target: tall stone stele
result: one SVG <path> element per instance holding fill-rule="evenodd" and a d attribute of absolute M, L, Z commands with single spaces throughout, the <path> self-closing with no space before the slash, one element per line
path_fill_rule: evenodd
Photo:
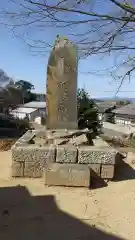
<path fill-rule="evenodd" d="M 77 50 L 74 44 L 66 38 L 60 37 L 58 36 L 55 42 L 55 44 L 49 58 L 47 70 L 46 102 L 47 122 L 47 129 L 77 129 L 78 125 L 77 120 L 77 75 L 78 65 Z"/>

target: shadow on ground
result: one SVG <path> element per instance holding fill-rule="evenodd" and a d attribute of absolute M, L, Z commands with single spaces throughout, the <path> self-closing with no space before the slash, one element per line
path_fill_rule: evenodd
<path fill-rule="evenodd" d="M 125 158 L 122 154 L 118 153 L 116 161 L 115 172 L 115 176 L 113 180 L 114 181 L 122 181 L 135 179 L 135 169 L 131 168 L 133 167 L 131 166 L 126 162 Z"/>
<path fill-rule="evenodd" d="M 64 240 L 68 239 L 73 240 L 81 240 L 79 239 L 87 240 L 91 239 L 110 240 L 120 240 L 120 237 L 110 235 L 95 228 L 96 227 L 86 225 L 79 220 L 65 213 L 58 208 L 55 202 L 55 196 L 31 196 L 27 189 L 24 187 L 18 186 L 16 187 L 12 187 L 0 188 L 0 233 L 1 239 L 5 240 L 9 239 L 20 240 L 46 240 L 59 239 Z"/>
<path fill-rule="evenodd" d="M 107 187 L 109 185 L 103 180 L 105 179 L 100 179 L 102 178 L 98 176 L 96 172 L 94 172 L 91 168 L 91 178 L 90 189 L 95 189 Z"/>

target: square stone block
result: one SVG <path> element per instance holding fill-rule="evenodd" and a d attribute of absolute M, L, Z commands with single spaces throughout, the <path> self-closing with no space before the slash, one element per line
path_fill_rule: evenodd
<path fill-rule="evenodd" d="M 38 178 L 42 176 L 42 169 L 40 163 L 41 162 L 25 162 L 24 173 L 24 177 Z"/>
<path fill-rule="evenodd" d="M 54 163 L 56 160 L 56 147 L 53 145 L 48 145 L 50 146 L 45 146 L 40 149 L 39 150 L 39 160 L 41 164 L 42 167 L 44 167 L 48 164 L 50 163 Z"/>
<path fill-rule="evenodd" d="M 68 145 L 70 146 L 66 145 L 59 145 L 61 146 L 57 146 L 56 161 L 56 162 L 61 163 L 76 163 L 77 161 L 77 150 L 74 146 Z"/>
<path fill-rule="evenodd" d="M 56 151 L 55 147 L 50 145 L 51 146 L 36 147 L 32 146 L 24 147 L 17 147 L 12 149 L 12 159 L 13 161 L 22 162 L 40 162 L 42 166 L 45 166 L 45 164 L 53 162 L 55 162 L 55 159 Z"/>
<path fill-rule="evenodd" d="M 105 147 L 99 148 L 88 146 L 80 146 L 82 147 L 78 147 L 78 163 L 89 164 L 114 164 L 115 162 L 116 151 L 114 150 L 110 147 Z"/>
<path fill-rule="evenodd" d="M 52 163 L 54 164 L 50 164 L 45 170 L 45 183 L 46 185 L 63 186 L 72 186 L 85 187 L 89 187 L 90 185 L 90 170 L 88 166 L 80 164 L 66 164 Z"/>
<path fill-rule="evenodd" d="M 114 165 L 102 165 L 101 170 L 101 178 L 106 179 L 112 179 L 114 176 Z"/>
<path fill-rule="evenodd" d="M 20 162 L 14 162 L 13 160 L 12 165 L 12 174 L 11 172 L 12 176 L 13 177 L 24 177 L 24 163 Z"/>

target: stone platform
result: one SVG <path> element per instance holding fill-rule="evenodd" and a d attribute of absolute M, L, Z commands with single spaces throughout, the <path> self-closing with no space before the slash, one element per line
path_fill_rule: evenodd
<path fill-rule="evenodd" d="M 90 186 L 90 184 L 93 171 L 98 177 L 105 179 L 111 179 L 114 177 L 115 159 L 117 154 L 116 150 L 112 148 L 105 142 L 100 138 L 94 139 L 94 146 L 89 145 L 87 141 L 86 134 L 82 132 L 79 136 L 78 133 L 79 131 L 66 132 L 60 131 L 47 132 L 47 138 L 44 131 L 29 130 L 18 140 L 12 148 L 12 177 L 22 177 L 39 178 L 44 177 L 45 185 L 81 186 L 88 187 Z"/>

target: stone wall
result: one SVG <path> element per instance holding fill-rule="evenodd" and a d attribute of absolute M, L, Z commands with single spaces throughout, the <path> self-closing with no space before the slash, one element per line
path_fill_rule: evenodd
<path fill-rule="evenodd" d="M 99 147 L 95 146 L 82 146 L 76 147 L 71 145 L 57 145 L 51 144 L 40 147 L 35 144 L 30 144 L 31 141 L 37 133 L 34 129 L 34 131 L 28 131 L 25 135 L 20 138 L 12 148 L 12 177 L 25 177 L 38 178 L 44 176 L 44 172 L 48 174 L 48 170 L 52 174 L 50 170 L 49 170 L 51 165 L 53 169 L 53 164 L 55 164 L 55 168 L 56 170 L 56 165 L 60 166 L 58 169 L 63 165 L 64 169 L 66 168 L 64 166 L 65 164 L 67 169 L 72 169 L 71 173 L 75 171 L 75 163 L 80 175 L 80 168 L 84 170 L 88 175 L 88 171 L 93 171 L 100 177 L 106 179 L 112 179 L 114 175 L 114 171 L 116 152 L 113 148 L 104 145 Z M 58 170 L 59 173 L 64 170 Z M 85 178 L 85 183 L 88 182 Z"/>

